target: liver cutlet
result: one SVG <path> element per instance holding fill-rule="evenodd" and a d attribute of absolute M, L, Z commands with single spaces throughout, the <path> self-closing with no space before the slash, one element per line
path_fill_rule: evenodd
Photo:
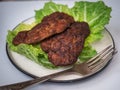
<path fill-rule="evenodd" d="M 62 12 L 55 12 L 49 15 L 44 17 L 41 23 L 38 24 L 31 29 L 32 30 L 26 31 L 22 31 L 17 34 L 13 40 L 13 44 L 16 45 L 18 45 L 22 43 L 29 44 L 33 44 L 38 43 L 43 40 L 49 37 L 58 33 L 61 33 L 62 32 L 71 25 L 71 23 L 75 22 L 74 21 L 73 17 L 69 15 Z"/>
<path fill-rule="evenodd" d="M 27 44 L 33 44 L 40 43 L 42 49 L 48 54 L 48 58 L 50 62 L 54 64 L 56 66 L 64 66 L 73 64 L 77 61 L 78 57 L 80 54 L 84 46 L 84 44 L 86 37 L 90 34 L 89 25 L 85 22 L 75 22 L 73 18 L 73 17 L 61 12 L 55 12 L 51 14 L 47 16 L 46 16 L 42 19 L 41 23 L 38 24 L 31 29 L 32 30 L 26 31 L 22 31 L 17 34 L 13 40 L 13 44 L 16 45 L 18 45 L 22 43 Z"/>
<path fill-rule="evenodd" d="M 90 33 L 89 27 L 87 23 L 85 22 L 74 22 L 68 29 L 61 33 L 53 36 L 42 41 L 41 43 L 41 47 L 47 54 L 48 52 L 48 57 L 50 62 L 51 62 L 56 66 L 63 66 L 70 65 L 76 62 L 84 46 L 85 39 Z"/>

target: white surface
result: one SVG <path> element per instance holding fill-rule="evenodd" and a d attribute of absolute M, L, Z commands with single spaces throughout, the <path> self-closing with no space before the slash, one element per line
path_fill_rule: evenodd
<path fill-rule="evenodd" d="M 53 90 L 79 90 L 77 89 L 84 90 L 119 90 L 120 86 L 120 58 L 119 54 L 120 46 L 120 37 L 119 33 L 120 25 L 119 19 L 120 15 L 120 1 L 118 0 L 104 0 L 106 4 L 112 7 L 112 11 L 111 15 L 112 17 L 110 23 L 106 26 L 112 34 L 113 35 L 118 52 L 115 56 L 112 61 L 107 68 L 98 74 L 92 77 L 82 81 L 71 83 L 55 83 L 47 82 L 31 88 L 25 90 L 48 90 L 46 89 Z M 18 82 L 27 80 L 32 79 L 32 78 L 24 74 L 15 68 L 15 67 L 10 61 L 7 56 L 6 51 L 6 46 L 5 48 L 6 42 L 6 40 L 7 30 L 12 29 L 19 23 L 29 17 L 34 16 L 34 10 L 36 10 L 43 6 L 43 1 L 24 1 L 22 2 L 0 2 L 0 86 L 3 85 Z M 69 4 L 69 5 L 72 4 L 72 1 L 68 1 L 62 1 L 62 3 Z M 56 0 L 56 2 L 60 2 L 58 1 Z M 93 1 L 95 0 L 90 0 Z"/>

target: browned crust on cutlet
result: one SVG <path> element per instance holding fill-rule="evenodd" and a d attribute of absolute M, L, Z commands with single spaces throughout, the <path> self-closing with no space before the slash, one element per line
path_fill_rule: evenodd
<path fill-rule="evenodd" d="M 63 32 L 65 29 L 66 31 L 66 28 L 70 26 L 74 21 L 73 17 L 72 17 L 69 15 L 62 12 L 55 12 L 49 15 L 44 17 L 41 23 L 38 24 L 29 31 L 25 32 L 25 35 L 23 31 L 18 33 L 13 40 L 13 44 L 16 45 L 23 43 L 28 44 L 33 44 L 38 43 L 43 40 L 53 35 Z M 23 35 L 24 37 L 21 36 Z"/>
<path fill-rule="evenodd" d="M 76 62 L 84 46 L 85 39 L 90 33 L 89 27 L 87 23 L 83 22 L 76 22 L 72 24 L 68 29 L 63 32 L 52 37 L 42 41 L 41 43 L 41 47 L 47 54 L 48 52 L 48 55 L 49 61 L 53 63 L 54 65 L 59 66 L 63 66 L 70 65 Z"/>

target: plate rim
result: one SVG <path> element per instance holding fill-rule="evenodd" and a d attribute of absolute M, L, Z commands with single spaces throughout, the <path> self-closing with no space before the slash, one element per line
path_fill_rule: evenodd
<path fill-rule="evenodd" d="M 109 60 L 109 61 L 103 68 L 96 72 L 90 75 L 80 78 L 73 79 L 69 80 L 53 80 L 51 79 L 47 81 L 58 83 L 62 83 L 71 82 L 83 80 L 91 77 L 99 73 L 107 67 L 105 66 L 109 66 L 108 65 L 111 61 L 113 57 Z M 6 52 L 8 57 L 11 62 L 18 70 L 27 75 L 33 78 L 37 78 L 38 77 L 24 70 L 19 66 L 16 64 L 15 63 L 12 59 L 9 52 L 10 52 L 7 41 L 6 44 Z M 114 50 L 115 48 L 115 42 L 113 37 L 109 30 L 105 27 L 104 29 L 105 29 L 110 36 L 112 40 Z M 13 30 L 17 27 L 22 23 L 23 23 L 32 18 L 34 18 L 34 16 L 30 17 L 24 20 L 17 25 L 11 30 Z"/>

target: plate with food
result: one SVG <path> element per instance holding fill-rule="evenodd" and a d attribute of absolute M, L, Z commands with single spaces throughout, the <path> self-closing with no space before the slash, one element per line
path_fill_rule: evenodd
<path fill-rule="evenodd" d="M 82 63 L 88 60 L 93 57 L 107 46 L 111 45 L 115 48 L 114 41 L 111 34 L 110 33 L 105 27 L 109 22 L 110 19 L 111 7 L 109 7 L 102 1 L 93 2 L 83 1 L 75 2 L 73 6 L 74 7 L 69 8 L 68 5 L 53 3 L 55 2 L 49 1 L 51 2 L 46 2 L 43 8 L 38 10 L 35 10 L 35 16 L 27 19 L 22 22 L 16 26 L 13 30 L 8 31 L 6 48 L 7 52 L 8 55 L 13 64 L 18 68 L 25 73 L 34 77 L 41 77 L 61 71 L 62 71 L 69 68 L 75 64 L 80 63 Z M 70 75 L 64 75 L 51 79 L 51 81 L 63 82 L 68 81 L 79 80 L 85 78 L 84 76 L 80 75 L 72 74 L 68 74 Z"/>

